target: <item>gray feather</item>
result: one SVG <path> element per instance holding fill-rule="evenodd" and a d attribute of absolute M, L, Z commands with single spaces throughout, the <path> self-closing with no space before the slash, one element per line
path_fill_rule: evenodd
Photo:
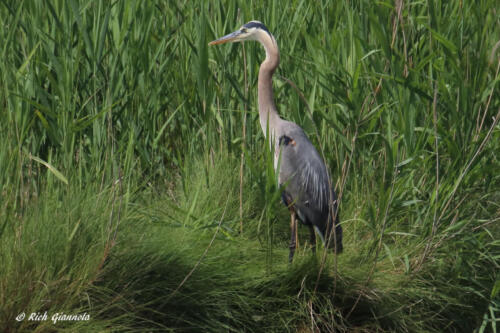
<path fill-rule="evenodd" d="M 281 140 L 281 144 L 278 143 L 280 160 L 279 180 L 281 185 L 285 186 L 285 190 L 288 196 L 292 201 L 301 221 L 306 224 L 311 224 L 319 231 L 322 239 L 327 238 L 327 233 L 333 232 L 333 220 L 330 213 L 329 204 L 333 202 L 333 211 L 335 215 L 336 234 L 342 232 L 338 221 L 336 197 L 333 189 L 331 189 L 327 170 L 322 158 L 303 130 L 297 125 L 291 122 L 285 121 L 281 121 L 277 127 L 277 133 L 278 139 L 286 136 L 287 140 Z M 341 239 L 337 234 L 337 247 L 341 249 Z M 332 240 L 330 245 L 334 245 Z"/>

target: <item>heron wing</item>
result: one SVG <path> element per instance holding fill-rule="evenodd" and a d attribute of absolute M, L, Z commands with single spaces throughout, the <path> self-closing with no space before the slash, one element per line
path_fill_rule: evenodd
<path fill-rule="evenodd" d="M 300 127 L 292 123 L 288 123 L 286 127 L 286 131 L 282 132 L 279 139 L 281 159 L 280 164 L 280 183 L 286 186 L 286 190 L 293 199 L 296 205 L 303 207 L 307 207 L 322 212 L 328 211 L 329 191 L 329 187 L 328 174 L 323 160 L 314 146 Z"/>
<path fill-rule="evenodd" d="M 279 176 L 280 184 L 285 186 L 286 205 L 293 204 L 302 222 L 313 225 L 319 232 L 323 240 L 333 231 L 333 222 L 335 222 L 335 230 L 336 242 L 328 241 L 328 247 L 336 246 L 336 253 L 342 252 L 342 228 L 338 216 L 336 197 L 334 190 L 330 186 L 327 169 L 320 155 L 301 128 L 293 123 L 287 122 L 281 129 L 278 145 L 281 160 Z M 333 220 L 330 213 L 330 201 L 332 201 L 335 218 Z"/>

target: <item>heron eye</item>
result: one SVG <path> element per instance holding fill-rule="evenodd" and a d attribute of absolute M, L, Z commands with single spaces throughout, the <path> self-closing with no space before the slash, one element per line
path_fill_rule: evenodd
<path fill-rule="evenodd" d="M 295 146 L 295 141 L 291 138 L 285 135 L 284 135 L 279 138 L 279 145 L 288 146 L 289 144 L 293 144 L 291 145 Z"/>
<path fill-rule="evenodd" d="M 241 30 L 240 31 L 244 33 L 248 32 L 247 31 L 247 29 L 245 28 L 241 28 Z"/>

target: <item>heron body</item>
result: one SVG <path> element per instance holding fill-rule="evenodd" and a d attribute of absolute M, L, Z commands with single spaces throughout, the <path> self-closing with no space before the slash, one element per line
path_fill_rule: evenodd
<path fill-rule="evenodd" d="M 315 231 L 319 234 L 326 246 L 339 254 L 342 250 L 342 229 L 339 223 L 337 198 L 330 181 L 325 163 L 316 149 L 300 126 L 292 122 L 281 119 L 278 115 L 273 96 L 272 83 L 272 77 L 279 64 L 279 51 L 275 38 L 261 22 L 255 21 L 250 21 L 234 32 L 209 43 L 210 45 L 249 40 L 256 40 L 262 44 L 267 55 L 260 67 L 258 81 L 258 100 L 260 124 L 263 132 L 270 144 L 274 146 L 274 165 L 278 175 L 280 185 L 284 187 L 282 197 L 291 214 L 291 235 L 289 260 L 292 261 L 297 243 L 297 218 L 310 229 L 311 242 L 315 251 Z"/>

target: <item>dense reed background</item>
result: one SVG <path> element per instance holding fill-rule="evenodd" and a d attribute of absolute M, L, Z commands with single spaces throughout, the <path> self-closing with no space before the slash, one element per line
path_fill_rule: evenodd
<path fill-rule="evenodd" d="M 0 329 L 4 331 L 267 331 L 315 332 L 320 331 L 496 332 L 500 318 L 500 175 L 499 12 L 494 0 L 472 1 L 227 1 L 218 3 L 183 1 L 53 1 L 0 1 Z M 274 80 L 276 102 L 282 116 L 301 125 L 324 156 L 341 197 L 341 214 L 345 236 L 344 253 L 336 258 L 321 251 L 313 258 L 306 242 L 308 231 L 301 227 L 300 248 L 293 265 L 287 265 L 288 214 L 281 204 L 270 157 L 257 121 L 256 81 L 263 50 L 253 42 L 208 48 L 207 43 L 253 19 L 263 21 L 278 40 L 282 60 Z M 90 313 L 89 322 L 15 321 L 18 313 Z"/>

